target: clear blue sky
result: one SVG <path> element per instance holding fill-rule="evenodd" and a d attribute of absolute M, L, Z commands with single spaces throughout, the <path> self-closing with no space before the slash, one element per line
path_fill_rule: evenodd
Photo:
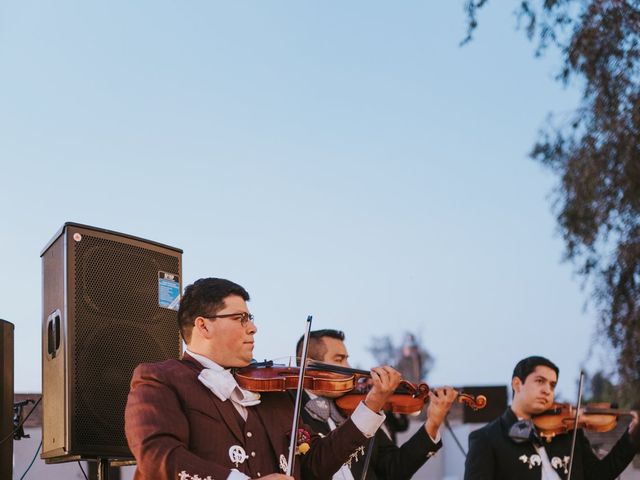
<path fill-rule="evenodd" d="M 482 15 L 474 43 L 460 48 L 466 29 L 463 1 L 237 2 L 143 0 L 102 2 L 7 0 L 0 11 L 0 153 L 2 197 L 0 204 L 0 317 L 15 323 L 16 392 L 40 391 L 41 269 L 39 251 L 66 220 L 127 233 L 184 249 L 184 282 L 207 276 L 223 276 L 243 284 L 254 297 L 250 305 L 258 323 L 256 358 L 290 355 L 308 314 L 314 314 L 314 328 L 343 328 L 355 366 L 373 366 L 367 348 L 373 336 L 390 334 L 398 341 L 405 329 L 419 334 L 436 361 L 430 384 L 500 384 L 508 381 L 515 361 L 529 354 L 543 354 L 561 366 L 560 392 L 570 393 L 594 331 L 596 314 L 583 308 L 586 296 L 570 265 L 561 263 L 563 245 L 556 229 L 549 196 L 556 179 L 526 157 L 549 111 L 566 112 L 576 104 L 578 92 L 554 82 L 558 58 L 534 59 L 533 47 L 515 27 L 514 1 L 492 1 Z"/>

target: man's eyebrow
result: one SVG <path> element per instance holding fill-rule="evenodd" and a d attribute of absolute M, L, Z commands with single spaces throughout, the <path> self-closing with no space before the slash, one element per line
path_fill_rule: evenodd
<path fill-rule="evenodd" d="M 550 384 L 555 385 L 557 384 L 557 380 L 552 380 L 542 375 L 539 375 L 535 378 L 537 379 L 541 379 L 549 382 Z"/>

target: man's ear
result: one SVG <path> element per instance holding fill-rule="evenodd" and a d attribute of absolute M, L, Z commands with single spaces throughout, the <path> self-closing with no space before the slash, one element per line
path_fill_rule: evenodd
<path fill-rule="evenodd" d="M 194 325 L 193 330 L 198 332 L 199 335 L 203 337 L 207 338 L 210 333 L 210 329 L 206 322 L 206 321 L 203 317 L 199 316 L 194 321 Z"/>
<path fill-rule="evenodd" d="M 513 376 L 511 385 L 514 393 L 518 393 L 522 386 L 522 382 L 519 377 L 514 377 Z"/>

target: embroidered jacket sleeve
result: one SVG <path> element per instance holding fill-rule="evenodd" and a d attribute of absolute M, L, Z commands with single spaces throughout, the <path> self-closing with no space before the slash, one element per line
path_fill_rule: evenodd
<path fill-rule="evenodd" d="M 631 440 L 628 432 L 625 432 L 611 450 L 604 458 L 600 459 L 595 455 L 588 440 L 584 435 L 581 429 L 578 433 L 578 439 L 582 454 L 583 461 L 582 465 L 584 473 L 584 478 L 588 480 L 612 480 L 618 477 L 622 473 L 632 460 L 635 454 L 638 453 L 638 448 Z"/>
<path fill-rule="evenodd" d="M 311 448 L 308 454 L 301 457 L 302 475 L 303 479 L 329 480 L 343 465 L 351 460 L 361 458 L 368 438 L 356 426 L 352 420 L 348 420 L 324 437 L 313 436 Z"/>
<path fill-rule="evenodd" d="M 125 431 L 130 449 L 136 459 L 138 472 L 136 478 L 164 480 L 176 480 L 198 475 L 204 480 L 208 476 L 217 479 L 226 479 L 231 472 L 229 468 L 212 461 L 206 460 L 188 450 L 190 430 L 189 422 L 176 392 L 169 384 L 164 376 L 164 371 L 150 364 L 142 364 L 135 369 L 125 412 Z"/>

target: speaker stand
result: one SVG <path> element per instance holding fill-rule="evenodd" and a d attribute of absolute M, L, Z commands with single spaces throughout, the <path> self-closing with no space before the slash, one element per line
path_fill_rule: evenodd
<path fill-rule="evenodd" d="M 97 480 L 108 480 L 109 474 L 109 459 L 102 458 L 98 458 L 97 461 Z"/>

